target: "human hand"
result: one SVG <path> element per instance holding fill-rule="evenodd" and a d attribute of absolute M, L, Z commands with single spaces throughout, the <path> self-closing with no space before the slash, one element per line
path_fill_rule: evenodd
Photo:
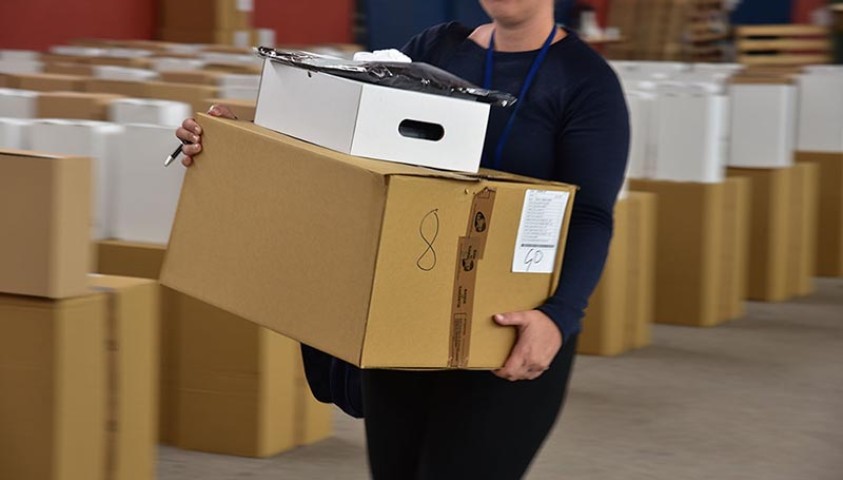
<path fill-rule="evenodd" d="M 502 368 L 493 372 L 496 376 L 510 381 L 533 380 L 541 376 L 549 367 L 562 345 L 562 335 L 556 324 L 540 310 L 530 310 L 528 311 L 514 312 L 494 315 L 495 322 L 502 326 L 514 326 L 517 330 L 517 340 L 506 362 Z"/>
<path fill-rule="evenodd" d="M 193 157 L 201 152 L 202 148 L 201 143 L 202 130 L 194 118 L 189 118 L 184 120 L 183 125 L 176 130 L 176 137 L 184 143 L 182 150 L 183 157 L 182 164 L 186 167 L 193 165 Z M 218 105 L 212 105 L 208 111 L 208 114 L 213 116 L 231 119 L 237 119 L 236 115 L 226 106 Z"/>

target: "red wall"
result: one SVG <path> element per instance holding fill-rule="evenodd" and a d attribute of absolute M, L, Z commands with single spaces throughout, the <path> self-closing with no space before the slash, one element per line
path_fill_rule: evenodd
<path fill-rule="evenodd" d="M 156 0 L 0 0 L 0 48 L 12 48 L 46 50 L 49 46 L 67 43 L 75 38 L 92 37 L 123 39 L 152 39 L 154 34 L 156 19 Z"/>
<path fill-rule="evenodd" d="M 793 7 L 793 23 L 810 23 L 811 20 L 810 15 L 813 11 L 829 3 L 827 0 L 795 0 Z"/>
<path fill-rule="evenodd" d="M 278 43 L 347 43 L 352 41 L 352 18 L 354 12 L 355 0 L 256 0 L 254 22 L 256 27 L 275 29 Z"/>

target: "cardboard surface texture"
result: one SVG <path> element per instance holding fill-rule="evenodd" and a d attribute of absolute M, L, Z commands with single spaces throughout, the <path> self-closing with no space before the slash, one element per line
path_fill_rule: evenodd
<path fill-rule="evenodd" d="M 811 163 L 819 165 L 818 229 L 816 236 L 816 275 L 827 277 L 843 277 L 843 153 L 799 152 L 796 157 L 799 163 Z"/>
<path fill-rule="evenodd" d="M 750 204 L 751 200 L 751 182 L 745 178 L 731 177 L 724 181 L 723 235 L 722 266 L 720 283 L 719 316 L 722 321 L 730 320 L 742 317 L 745 313 L 745 301 L 747 297 L 749 234 L 749 226 L 751 222 Z"/>
<path fill-rule="evenodd" d="M 161 442 L 182 448 L 248 456 L 270 456 L 300 444 L 309 444 L 331 435 L 331 408 L 315 402 L 302 376 L 298 346 L 280 335 L 214 307 L 165 287 L 160 287 L 162 300 L 161 316 L 160 425 Z M 102 241 L 97 243 L 98 271 L 158 279 L 166 248 L 161 245 L 115 241 Z"/>
<path fill-rule="evenodd" d="M 100 79 L 93 78 L 86 81 L 84 87 L 84 91 L 94 93 L 110 93 L 132 97 L 145 97 L 144 82 L 135 81 Z"/>
<path fill-rule="evenodd" d="M 722 183 L 709 184 L 644 180 L 634 180 L 629 183 L 632 190 L 656 193 L 658 200 L 658 208 L 656 236 L 655 291 L 654 322 L 693 326 L 712 326 L 720 323 L 718 308 L 720 292 L 718 283 L 722 277 L 723 223 L 723 207 L 724 187 Z"/>
<path fill-rule="evenodd" d="M 79 119 L 103 121 L 107 119 L 107 113 L 110 103 L 123 96 L 113 94 L 100 94 L 76 92 L 47 92 L 39 95 L 37 101 L 37 117 L 44 118 Z"/>
<path fill-rule="evenodd" d="M 462 172 L 477 172 L 480 164 L 489 111 L 489 104 L 373 85 L 284 65 L 266 60 L 261 81 L 255 120 L 255 124 L 343 153 L 389 161 Z"/>
<path fill-rule="evenodd" d="M 479 180 L 462 175 L 348 156 L 305 143 L 245 122 L 225 121 L 200 114 L 204 150 L 196 167 L 187 172 L 161 280 L 164 284 L 363 367 L 495 368 L 501 365 L 512 347 L 514 331 L 496 326 L 491 318 L 494 313 L 533 308 L 546 301 L 559 278 L 551 273 L 513 273 L 513 259 L 537 270 L 552 261 L 558 273 L 575 189 L 571 186 L 497 173 L 494 179 Z M 567 196 L 560 238 L 547 238 L 558 245 L 558 256 L 537 246 L 528 257 L 514 257 L 519 223 L 544 212 L 540 207 L 521 218 L 526 191 L 558 192 L 545 195 Z M 457 302 L 452 306 L 456 277 L 459 284 Z M 425 303 L 424 310 L 408 310 L 408 306 Z"/>
<path fill-rule="evenodd" d="M 0 387 L 4 393 L 0 398 L 0 417 L 4 418 L 3 433 L 0 437 L 0 478 L 38 480 L 146 480 L 154 477 L 156 448 L 154 418 L 157 294 L 154 282 L 135 279 L 93 276 L 85 295 L 58 301 L 0 294 Z"/>
<path fill-rule="evenodd" d="M 37 152 L 0 151 L 0 255 L 0 292 L 54 298 L 70 297 L 85 293 L 90 255 L 89 240 L 91 217 L 92 169 L 90 159 L 73 157 L 54 157 Z"/>
<path fill-rule="evenodd" d="M 820 195 L 819 186 L 820 166 L 813 163 L 804 162 L 794 165 L 792 175 L 792 198 L 789 222 L 789 230 L 790 236 L 788 246 L 787 285 L 791 296 L 798 297 L 806 296 L 813 293 L 815 289 L 813 280 L 816 275 L 816 270 L 818 225 L 818 212 Z"/>
<path fill-rule="evenodd" d="M 144 98 L 170 100 L 182 102 L 189 104 L 194 112 L 205 112 L 209 107 L 205 99 L 215 97 L 218 91 L 217 87 L 205 85 L 199 85 L 159 82 L 149 82 L 144 85 Z"/>
<path fill-rule="evenodd" d="M 14 88 L 25 90 L 46 92 L 57 91 L 84 91 L 84 87 L 86 78 L 78 76 L 54 74 L 21 74 L 12 76 L 13 84 Z"/>
<path fill-rule="evenodd" d="M 749 178 L 751 182 L 751 211 L 748 285 L 747 290 L 748 299 L 757 301 L 780 302 L 792 298 L 788 288 L 788 274 L 790 226 L 790 212 L 792 208 L 793 168 L 769 169 L 744 169 L 730 168 L 727 175 Z"/>

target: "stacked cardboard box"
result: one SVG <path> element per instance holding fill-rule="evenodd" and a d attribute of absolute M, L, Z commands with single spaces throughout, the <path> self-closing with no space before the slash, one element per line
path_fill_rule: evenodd
<path fill-rule="evenodd" d="M 88 275 L 91 162 L 86 158 L 54 157 L 23 152 L 4 151 L 0 153 L 0 233 L 0 245 L 0 391 L 0 416 L 4 422 L 0 434 L 0 478 L 42 480 L 59 480 L 81 478 L 99 480 L 151 480 L 154 476 L 155 452 L 155 397 L 157 349 L 157 289 L 153 281 Z"/>
<path fill-rule="evenodd" d="M 160 5 L 161 28 L 159 37 L 166 41 L 188 43 L 203 43 L 246 46 L 256 45 L 255 31 L 252 27 L 253 0 L 161 0 Z"/>
<path fill-rule="evenodd" d="M 816 258 L 815 267 L 817 275 L 829 277 L 843 277 L 843 153 L 823 152 L 798 152 L 797 157 L 799 164 L 816 164 L 820 169 L 818 189 L 819 194 L 817 211 L 818 227 L 815 244 L 816 248 Z"/>
<path fill-rule="evenodd" d="M 307 445 L 326 438 L 332 434 L 331 419 L 332 409 L 314 399 L 303 377 L 298 346 L 295 342 L 214 307 L 161 286 L 161 311 L 160 430 L 160 441 L 183 448 L 246 456 L 269 456 L 299 445 Z M 97 244 L 98 272 L 158 279 L 166 248 L 160 245 L 112 241 L 104 241 Z"/>
<path fill-rule="evenodd" d="M 634 349 L 642 348 L 650 344 L 653 319 L 653 295 L 656 215 L 656 196 L 650 193 L 630 192 L 627 197 L 619 200 L 614 211 L 615 225 L 609 256 L 600 281 L 590 300 L 583 323 L 583 331 L 578 342 L 578 352 L 582 354 L 614 356 Z"/>

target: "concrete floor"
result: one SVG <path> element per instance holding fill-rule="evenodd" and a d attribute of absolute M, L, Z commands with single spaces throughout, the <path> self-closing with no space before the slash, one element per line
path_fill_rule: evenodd
<path fill-rule="evenodd" d="M 777 305 L 750 303 L 747 317 L 710 330 L 658 325 L 654 330 L 654 346 L 616 358 L 578 357 L 569 400 L 563 416 L 528 475 L 528 479 L 615 480 L 692 480 L 696 479 L 843 480 L 843 280 L 819 280 L 817 294 L 798 301 Z M 226 457 L 164 448 L 160 449 L 159 480 L 194 480 L 367 479 L 363 424 L 337 414 L 335 438 L 266 460 Z"/>

